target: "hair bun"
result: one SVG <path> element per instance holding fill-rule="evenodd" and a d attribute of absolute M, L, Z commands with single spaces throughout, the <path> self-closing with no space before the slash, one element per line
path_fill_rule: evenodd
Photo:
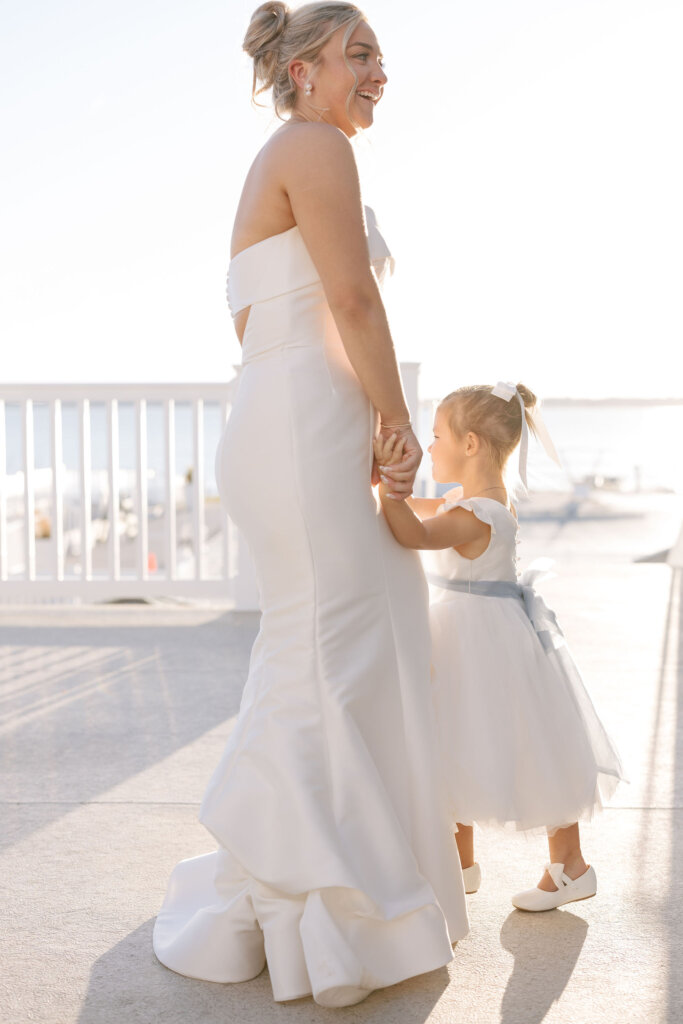
<path fill-rule="evenodd" d="M 243 42 L 243 50 L 255 60 L 269 52 L 278 49 L 274 45 L 284 31 L 289 10 L 286 4 L 277 0 L 272 0 L 259 6 L 253 14 Z"/>
<path fill-rule="evenodd" d="M 517 390 L 523 402 L 526 409 L 532 409 L 537 405 L 538 400 L 535 394 L 527 387 L 521 383 L 517 383 Z"/>
<path fill-rule="evenodd" d="M 357 23 L 365 17 L 356 6 L 347 0 L 315 0 L 290 9 L 287 4 L 278 0 L 270 0 L 258 7 L 253 13 L 243 41 L 243 50 L 253 59 L 252 102 L 263 92 L 272 90 L 272 103 L 278 117 L 284 119 L 283 115 L 292 111 L 296 105 L 297 87 L 289 72 L 291 61 L 298 58 L 310 62 L 315 61 L 323 47 L 337 29 Z"/>

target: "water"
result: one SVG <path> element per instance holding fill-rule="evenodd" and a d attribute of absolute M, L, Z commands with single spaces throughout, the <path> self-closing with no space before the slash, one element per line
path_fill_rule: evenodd
<path fill-rule="evenodd" d="M 627 491 L 670 491 L 683 494 L 683 461 L 677 453 L 678 438 L 683 437 L 683 402 L 667 404 L 635 400 L 631 402 L 607 401 L 602 402 L 549 400 L 542 407 L 543 417 L 564 467 L 559 470 L 532 438 L 530 445 L 528 473 L 530 491 L 568 490 L 581 483 L 612 487 Z M 431 438 L 431 410 L 425 402 L 419 422 L 421 443 L 426 446 Z M 422 463 L 425 471 L 429 473 L 429 464 Z"/>

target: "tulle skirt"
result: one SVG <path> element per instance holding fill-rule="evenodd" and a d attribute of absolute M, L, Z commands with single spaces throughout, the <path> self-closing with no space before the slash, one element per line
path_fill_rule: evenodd
<path fill-rule="evenodd" d="M 519 600 L 454 592 L 440 597 L 430 608 L 433 649 L 433 694 L 437 715 L 440 751 L 448 792 L 450 813 L 454 822 L 550 832 L 591 816 L 609 799 L 623 775 L 620 759 L 595 709 L 566 644 L 546 650 Z"/>

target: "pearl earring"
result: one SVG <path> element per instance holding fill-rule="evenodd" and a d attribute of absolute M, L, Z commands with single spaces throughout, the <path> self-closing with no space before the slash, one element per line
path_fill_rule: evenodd
<path fill-rule="evenodd" d="M 304 92 L 307 97 L 311 95 L 312 91 L 312 86 L 310 82 L 307 82 L 305 86 Z"/>

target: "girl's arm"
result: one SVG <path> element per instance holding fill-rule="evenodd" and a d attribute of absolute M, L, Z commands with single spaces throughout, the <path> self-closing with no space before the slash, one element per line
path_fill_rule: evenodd
<path fill-rule="evenodd" d="M 438 509 L 444 502 L 443 498 L 434 499 L 409 497 L 405 500 L 409 506 L 421 520 L 435 516 Z"/>
<path fill-rule="evenodd" d="M 421 521 L 415 514 L 406 502 L 390 497 L 386 485 L 382 482 L 378 490 L 384 514 L 395 538 L 402 546 L 419 550 L 457 548 L 476 540 L 483 540 L 490 537 L 490 526 L 482 522 L 470 511 L 462 508 L 457 508 Z"/>
<path fill-rule="evenodd" d="M 482 522 L 470 511 L 462 508 L 456 508 L 440 515 L 435 514 L 439 505 L 443 504 L 443 499 L 408 499 L 410 503 L 392 498 L 388 487 L 383 476 L 378 490 L 384 514 L 397 541 L 405 547 L 416 549 L 443 549 L 463 546 L 475 540 L 490 539 L 490 526 Z M 375 457 L 381 466 L 389 468 L 402 458 L 403 440 L 394 435 L 386 439 L 379 437 L 375 439 L 374 446 Z M 423 509 L 427 512 L 427 517 L 422 522 L 415 513 Z"/>

